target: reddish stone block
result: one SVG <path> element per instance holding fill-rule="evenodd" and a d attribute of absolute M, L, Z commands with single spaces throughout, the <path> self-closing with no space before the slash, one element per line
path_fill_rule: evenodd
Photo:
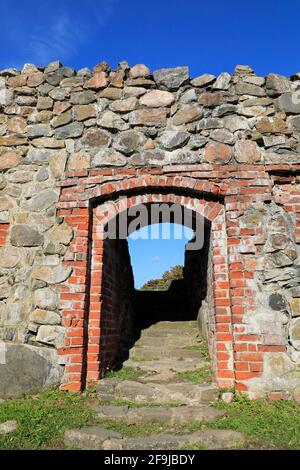
<path fill-rule="evenodd" d="M 219 143 L 208 143 L 205 149 L 204 156 L 205 160 L 211 163 L 217 163 L 228 162 L 231 158 L 231 147 L 225 144 Z"/>

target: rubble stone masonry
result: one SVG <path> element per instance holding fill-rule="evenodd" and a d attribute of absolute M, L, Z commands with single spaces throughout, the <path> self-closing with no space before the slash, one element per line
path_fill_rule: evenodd
<path fill-rule="evenodd" d="M 259 78 L 249 66 L 237 66 L 233 75 L 222 73 L 217 77 L 207 73 L 191 79 L 187 67 L 157 70 L 153 73 L 144 65 L 129 66 L 125 61 L 113 72 L 105 61 L 90 70 L 86 68 L 77 71 L 53 61 L 45 69 L 27 63 L 21 71 L 12 68 L 0 71 L 0 396 L 14 396 L 59 383 L 62 389 L 79 390 L 99 380 L 104 368 L 114 360 L 121 327 L 131 307 L 119 317 L 120 305 L 124 305 L 119 292 L 131 292 L 124 282 L 124 274 L 131 280 L 128 252 L 101 236 L 110 217 L 106 204 L 113 203 L 116 215 L 139 203 L 174 202 L 204 216 L 210 228 L 209 321 L 209 342 L 215 379 L 221 388 L 234 388 L 253 398 L 300 398 L 300 72 L 289 78 L 274 74 Z"/>

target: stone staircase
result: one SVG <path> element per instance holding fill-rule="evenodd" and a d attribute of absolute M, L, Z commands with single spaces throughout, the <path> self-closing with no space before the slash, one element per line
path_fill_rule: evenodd
<path fill-rule="evenodd" d="M 124 380 L 113 378 L 100 381 L 97 388 L 99 397 L 105 400 L 119 400 L 135 402 L 147 405 L 151 404 L 164 405 L 168 404 L 187 405 L 195 405 L 212 402 L 218 398 L 219 391 L 215 384 L 208 383 L 196 384 L 180 380 L 178 373 L 195 371 L 199 369 L 209 368 L 209 362 L 202 358 L 197 344 L 200 340 L 196 321 L 160 321 L 143 330 L 139 339 L 129 353 L 129 359 L 124 363 L 124 367 L 141 371 L 138 380 Z"/>
<path fill-rule="evenodd" d="M 206 364 L 197 349 L 197 342 L 199 342 L 199 333 L 196 321 L 161 321 L 150 326 L 142 331 L 141 337 L 130 351 L 129 358 L 123 365 L 127 367 L 132 367 L 159 373 L 165 370 L 182 371 L 186 371 L 196 369 Z"/>
<path fill-rule="evenodd" d="M 97 399 L 91 405 L 95 415 L 97 426 L 67 431 L 65 435 L 65 445 L 79 448 L 90 449 L 122 450 L 177 450 L 183 447 L 198 445 L 207 449 L 230 449 L 243 445 L 243 436 L 235 431 L 215 429 L 201 429 L 201 423 L 208 423 L 225 415 L 224 411 L 211 406 L 219 397 L 219 391 L 216 385 L 210 381 L 202 381 L 209 369 L 209 362 L 201 355 L 200 346 L 202 340 L 199 335 L 196 321 L 160 321 L 142 330 L 140 337 L 130 352 L 129 359 L 125 362 L 121 371 L 123 378 L 116 373 L 100 381 L 97 386 Z M 135 426 L 142 426 L 144 435 L 132 437 L 121 433 L 125 425 L 130 431 Z M 199 430 L 192 432 L 187 430 L 190 422 L 199 423 Z M 188 375 L 199 372 L 199 383 L 192 381 Z M 161 426 L 162 432 L 150 432 L 153 426 Z M 201 371 L 207 372 L 202 377 Z M 107 423 L 114 423 L 107 427 Z"/>

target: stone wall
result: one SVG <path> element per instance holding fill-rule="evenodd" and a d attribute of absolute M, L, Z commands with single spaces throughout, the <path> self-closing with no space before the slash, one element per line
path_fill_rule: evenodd
<path fill-rule="evenodd" d="M 102 303 L 100 328 L 101 332 L 100 356 L 101 368 L 101 376 L 114 367 L 119 367 L 128 356 L 129 345 L 132 347 L 134 335 L 134 282 L 127 240 L 116 240 L 106 239 L 104 244 L 103 257 L 103 273 L 102 292 L 101 299 Z"/>
<path fill-rule="evenodd" d="M 36 369 L 42 371 L 39 386 L 61 380 L 64 388 L 77 390 L 83 387 L 87 356 L 99 355 L 99 340 L 91 340 L 91 332 L 100 330 L 99 318 L 101 307 L 99 284 L 102 277 L 103 260 L 94 260 L 98 275 L 91 276 L 91 263 L 97 249 L 93 228 L 96 206 L 110 198 L 118 201 L 119 195 L 172 194 L 182 204 L 191 197 L 189 204 L 206 204 L 203 214 L 216 224 L 212 233 L 212 285 L 213 309 L 209 312 L 215 325 L 214 342 L 216 376 L 220 386 L 234 386 L 254 397 L 267 395 L 271 397 L 300 396 L 300 295 L 299 288 L 300 192 L 300 73 L 288 78 L 273 74 L 263 77 L 256 76 L 250 67 L 238 66 L 232 76 L 224 72 L 217 77 L 207 74 L 191 79 L 187 67 L 158 70 L 152 75 L 145 65 L 130 67 L 124 62 L 113 72 L 105 61 L 93 69 L 76 71 L 55 61 L 43 69 L 27 63 L 22 70 L 8 69 L 0 72 L 0 335 L 4 350 L 23 348 L 43 355 L 52 366 L 47 368 L 37 357 Z M 221 206 L 224 220 L 219 220 L 217 204 Z M 21 355 L 21 363 L 27 364 L 26 354 Z M 90 320 L 94 316 L 96 322 L 92 330 Z M 97 372 L 90 378 L 97 379 Z"/>

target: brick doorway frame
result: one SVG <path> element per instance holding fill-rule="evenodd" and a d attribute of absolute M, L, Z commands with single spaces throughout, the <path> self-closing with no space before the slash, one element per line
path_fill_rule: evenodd
<path fill-rule="evenodd" d="M 94 385 L 101 377 L 100 354 L 101 331 L 100 327 L 101 309 L 101 297 L 106 287 L 102 285 L 103 255 L 103 239 L 100 235 L 111 216 L 104 204 L 114 202 L 116 214 L 141 203 L 150 204 L 154 202 L 175 203 L 192 210 L 203 216 L 211 223 L 213 286 L 213 305 L 211 316 L 210 346 L 213 372 L 218 385 L 223 388 L 234 387 L 233 339 L 226 227 L 224 200 L 227 185 L 220 185 L 187 177 L 141 176 L 125 180 L 98 184 L 90 189 L 90 179 L 83 180 L 74 197 L 74 188 L 62 188 L 59 213 L 73 229 L 74 237 L 69 250 L 64 259 L 64 264 L 73 267 L 72 276 L 62 285 L 57 286 L 60 293 L 60 305 L 62 312 L 63 324 L 67 329 L 65 343 L 65 347 L 58 350 L 59 354 L 64 357 L 65 367 L 64 381 L 61 388 L 65 390 L 82 390 L 88 385 Z M 71 204 L 67 202 L 71 198 L 77 202 Z M 119 196 L 127 196 L 125 201 Z"/>

